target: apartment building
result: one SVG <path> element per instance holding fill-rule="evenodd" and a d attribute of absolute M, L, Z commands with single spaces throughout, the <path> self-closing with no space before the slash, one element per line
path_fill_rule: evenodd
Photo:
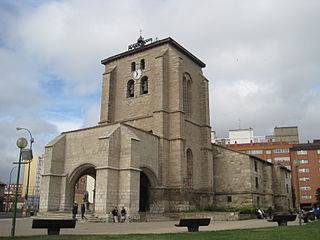
<path fill-rule="evenodd" d="M 301 203 L 302 206 L 309 206 L 316 203 L 316 192 L 317 188 L 320 188 L 320 140 L 315 140 L 311 143 L 294 144 L 290 150 L 291 156 L 291 161 L 293 165 L 295 161 L 299 161 L 298 172 L 298 177 L 300 189 Z M 296 171 L 292 171 L 293 175 L 293 179 L 297 179 L 296 176 Z M 295 190 L 297 187 L 297 183 L 298 182 L 294 181 Z"/>

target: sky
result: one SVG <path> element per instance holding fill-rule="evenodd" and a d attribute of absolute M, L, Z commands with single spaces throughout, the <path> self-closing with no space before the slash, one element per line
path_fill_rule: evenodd
<path fill-rule="evenodd" d="M 320 1 L 316 0 L 187 0 L 54 0 L 0 0 L 0 181 L 8 183 L 10 172 L 19 156 L 19 150 L 16 146 L 16 140 L 20 137 L 31 138 L 26 130 L 17 131 L 15 127 L 23 127 L 30 130 L 35 140 L 33 147 L 34 155 L 42 155 L 46 144 L 61 132 L 96 125 L 99 120 L 101 89 L 103 67 L 101 60 L 127 50 L 127 46 L 136 42 L 141 30 L 143 37 L 160 39 L 171 37 L 205 63 L 204 74 L 209 79 L 211 125 L 218 137 L 228 137 L 228 129 L 246 128 L 253 127 L 255 136 L 272 135 L 274 127 L 291 126 L 298 126 L 301 143 L 320 138 L 320 27 Z M 10 181 L 15 181 L 15 168 Z"/>

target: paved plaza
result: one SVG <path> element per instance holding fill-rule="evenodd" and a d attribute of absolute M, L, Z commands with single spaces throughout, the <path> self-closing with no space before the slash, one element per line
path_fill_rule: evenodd
<path fill-rule="evenodd" d="M 177 227 L 173 226 L 179 221 L 152 222 L 119 223 L 94 223 L 78 221 L 75 229 L 61 229 L 60 234 L 88 235 L 91 234 L 133 234 L 142 233 L 140 234 L 149 233 L 170 233 L 187 232 L 187 227 Z M 272 222 L 267 222 L 267 220 L 255 219 L 250 220 L 232 221 L 212 221 L 208 227 L 200 227 L 200 231 L 213 231 L 217 230 L 240 229 L 244 229 L 268 227 L 276 227 L 278 223 Z M 19 218 L 16 222 L 16 236 L 37 235 L 47 235 L 47 229 L 32 229 L 32 218 Z M 4 219 L 0 219 L 0 236 L 10 236 L 11 230 L 12 219 L 8 218 Z M 288 222 L 288 225 L 299 225 L 298 219 L 294 222 Z"/>

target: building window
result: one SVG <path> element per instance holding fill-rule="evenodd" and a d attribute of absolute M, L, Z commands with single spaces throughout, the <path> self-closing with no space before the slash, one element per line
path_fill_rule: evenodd
<path fill-rule="evenodd" d="M 250 154 L 261 154 L 264 152 L 261 150 L 247 150 L 247 153 Z"/>
<path fill-rule="evenodd" d="M 309 169 L 307 168 L 301 168 L 300 170 L 299 168 L 299 173 L 302 173 L 309 172 Z"/>
<path fill-rule="evenodd" d="M 186 154 L 187 160 L 186 158 L 187 162 L 187 185 L 190 187 L 192 187 L 193 183 L 193 155 L 191 149 L 187 149 Z"/>
<path fill-rule="evenodd" d="M 287 183 L 286 185 L 286 190 L 288 194 L 289 192 L 289 187 Z"/>
<path fill-rule="evenodd" d="M 227 200 L 228 202 L 232 202 L 232 196 L 227 196 Z"/>
<path fill-rule="evenodd" d="M 309 186 L 304 186 L 299 188 L 301 189 L 299 190 L 303 191 L 307 191 L 311 190 L 311 187 Z"/>
<path fill-rule="evenodd" d="M 308 160 L 299 160 L 300 164 L 308 164 Z"/>
<path fill-rule="evenodd" d="M 127 84 L 127 96 L 128 98 L 133 97 L 134 97 L 134 82 L 133 80 L 129 80 Z"/>
<path fill-rule="evenodd" d="M 306 177 L 301 177 L 303 178 L 299 178 L 299 181 L 310 181 L 310 178 Z"/>
<path fill-rule="evenodd" d="M 308 153 L 308 151 L 306 150 L 299 150 L 301 151 L 297 151 L 297 155 L 307 155 Z"/>
<path fill-rule="evenodd" d="M 148 77 L 144 76 L 141 80 L 141 85 L 140 83 L 141 87 L 141 95 L 149 93 L 148 92 Z"/>
<path fill-rule="evenodd" d="M 255 177 L 255 184 L 256 188 L 260 188 L 259 187 L 258 177 Z"/>
<path fill-rule="evenodd" d="M 260 206 L 260 197 L 257 197 L 257 206 Z"/>
<path fill-rule="evenodd" d="M 140 69 L 143 70 L 145 69 L 145 59 L 141 59 L 140 64 Z"/>
<path fill-rule="evenodd" d="M 266 150 L 266 154 L 271 154 L 271 150 Z"/>
<path fill-rule="evenodd" d="M 273 149 L 274 153 L 288 153 L 289 151 L 289 149 L 274 149 L 274 151 Z"/>
<path fill-rule="evenodd" d="M 190 116 L 191 112 L 191 101 L 192 103 L 191 94 L 191 86 L 192 82 L 191 78 L 189 74 L 185 73 L 183 77 L 183 110 L 186 114 Z"/>
<path fill-rule="evenodd" d="M 303 195 L 302 194 L 301 199 L 306 200 L 312 199 L 312 196 L 308 195 Z"/>
<path fill-rule="evenodd" d="M 277 162 L 290 162 L 290 157 L 276 157 L 273 159 Z"/>
<path fill-rule="evenodd" d="M 131 72 L 135 71 L 136 70 L 136 66 L 135 62 L 132 62 L 131 65 Z"/>
<path fill-rule="evenodd" d="M 257 162 L 255 160 L 254 162 L 254 166 L 256 173 L 258 169 L 257 165 Z"/>
<path fill-rule="evenodd" d="M 318 149 L 317 152 L 317 154 L 320 154 L 320 149 Z"/>

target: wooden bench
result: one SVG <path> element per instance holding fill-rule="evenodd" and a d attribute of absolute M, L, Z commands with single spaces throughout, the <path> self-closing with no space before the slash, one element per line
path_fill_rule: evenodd
<path fill-rule="evenodd" d="M 179 224 L 175 224 L 176 227 L 186 227 L 188 228 L 188 232 L 195 232 L 199 231 L 199 226 L 208 226 L 210 223 L 211 218 L 202 218 L 200 219 L 180 219 L 180 220 Z"/>
<path fill-rule="evenodd" d="M 59 235 L 60 233 L 60 228 L 75 228 L 76 222 L 76 220 L 74 219 L 47 219 L 43 218 L 45 219 L 33 219 L 32 229 L 33 228 L 47 228 L 48 232 L 48 235 Z"/>
<path fill-rule="evenodd" d="M 295 221 L 297 215 L 274 215 L 272 219 L 268 220 L 270 222 L 277 222 L 278 224 L 278 226 L 287 226 L 287 222 L 290 221 Z"/>

